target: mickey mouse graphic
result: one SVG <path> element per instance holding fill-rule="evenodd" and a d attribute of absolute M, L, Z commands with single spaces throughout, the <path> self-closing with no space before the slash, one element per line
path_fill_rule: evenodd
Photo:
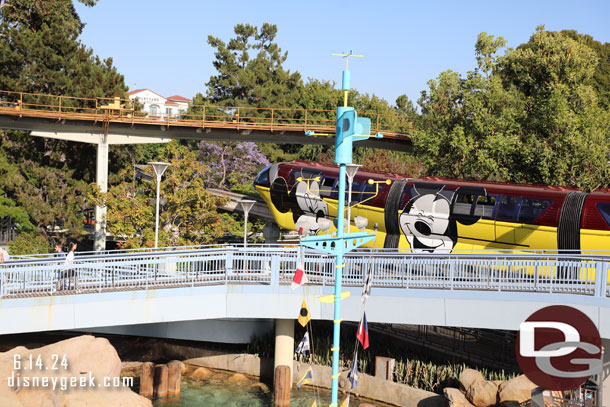
<path fill-rule="evenodd" d="M 315 234 L 321 229 L 320 220 L 328 217 L 328 205 L 320 198 L 320 186 L 319 181 L 312 179 L 308 179 L 300 174 L 295 174 L 295 178 L 301 178 L 300 182 L 298 179 L 290 190 L 285 179 L 277 174 L 276 164 L 270 169 L 271 183 L 271 189 L 270 194 L 272 202 L 279 212 L 285 213 L 292 211 L 293 219 L 296 229 L 299 233 L 304 235 Z"/>
<path fill-rule="evenodd" d="M 471 187 L 461 187 L 454 191 L 445 189 L 443 184 L 415 183 L 412 187 L 412 198 L 407 202 L 403 211 L 399 218 L 399 222 L 401 229 L 414 252 L 450 253 L 456 245 L 458 238 L 457 222 L 464 225 L 471 225 L 477 222 L 481 216 L 474 216 L 474 205 L 478 196 L 483 196 L 487 194 L 483 188 Z M 455 201 L 458 195 L 467 193 L 475 197 L 474 202 L 471 206 L 469 214 L 462 214 L 458 215 L 454 213 Z"/>

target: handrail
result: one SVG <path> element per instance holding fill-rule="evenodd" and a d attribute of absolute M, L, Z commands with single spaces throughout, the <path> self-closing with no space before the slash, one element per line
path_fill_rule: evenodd
<path fill-rule="evenodd" d="M 222 106 L 198 104 L 191 104 L 189 112 L 181 114 L 151 113 L 136 110 L 136 100 L 104 97 L 91 98 L 8 91 L 0 91 L 0 114 L 19 116 L 65 119 L 71 119 L 125 123 L 152 124 L 172 126 L 182 126 L 203 128 L 208 127 L 279 131 L 302 131 L 313 130 L 326 133 L 335 133 L 336 114 L 335 110 L 279 108 L 264 108 L 245 106 Z M 413 119 L 398 115 L 388 115 L 372 112 L 359 112 L 360 116 L 371 118 L 371 134 L 382 133 L 384 137 L 410 142 L 408 134 L 414 127 Z"/>
<path fill-rule="evenodd" d="M 144 252 L 129 252 L 77 255 L 74 264 L 64 264 L 63 259 L 53 258 L 12 260 L 0 265 L 0 296 L 50 296 L 62 289 L 71 293 L 86 293 L 122 290 L 133 290 L 216 284 L 250 284 L 289 285 L 294 275 L 299 254 L 298 247 L 266 247 L 211 246 L 202 248 Z M 373 271 L 372 287 L 405 289 L 422 288 L 433 289 L 582 295 L 607 299 L 609 294 L 608 275 L 610 256 L 578 256 L 566 254 L 444 254 L 405 253 L 395 251 L 355 252 L 345 257 L 344 286 L 362 286 L 367 272 Z M 334 257 L 307 250 L 302 260 L 311 285 L 331 286 L 334 281 Z"/>

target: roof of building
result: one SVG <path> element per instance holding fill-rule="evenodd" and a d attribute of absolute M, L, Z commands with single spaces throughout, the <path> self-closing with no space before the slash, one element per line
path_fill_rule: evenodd
<path fill-rule="evenodd" d="M 142 88 L 144 89 L 138 89 L 128 92 L 127 93 L 128 96 L 132 96 L 133 95 L 144 91 L 148 91 L 153 93 L 158 96 L 164 99 L 166 99 L 166 98 L 151 90 L 147 88 Z"/>
<path fill-rule="evenodd" d="M 166 99 L 165 105 L 178 105 L 178 103 L 171 101 L 168 99 L 167 101 Z"/>
<path fill-rule="evenodd" d="M 181 102 L 192 102 L 192 100 L 179 95 L 174 95 L 166 98 L 169 100 Z"/>

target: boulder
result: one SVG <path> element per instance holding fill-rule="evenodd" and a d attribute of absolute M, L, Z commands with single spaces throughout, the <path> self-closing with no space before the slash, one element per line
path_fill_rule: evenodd
<path fill-rule="evenodd" d="M 200 367 L 196 369 L 190 374 L 190 377 L 194 380 L 205 380 L 209 378 L 213 375 L 213 372 L 208 369 L 204 367 Z"/>
<path fill-rule="evenodd" d="M 0 382 L 0 405 L 13 407 L 48 406 L 127 407 L 152 407 L 151 401 L 136 394 L 127 387 L 113 387 L 114 379 L 120 385 L 121 362 L 116 351 L 107 339 L 87 335 L 72 338 L 36 349 L 28 350 L 22 347 L 15 348 L 5 353 L 0 353 L 0 377 L 6 378 Z M 17 359 L 21 364 L 20 369 L 15 369 Z M 103 385 L 108 377 L 109 388 Z M 24 378 L 28 378 L 29 385 L 25 384 Z M 34 363 L 30 367 L 30 355 Z M 51 387 L 54 380 L 57 388 Z M 37 381 L 39 386 L 34 385 Z"/>
<path fill-rule="evenodd" d="M 466 393 L 466 397 L 474 406 L 479 407 L 487 407 L 496 405 L 497 401 L 498 385 L 493 382 L 484 380 L 476 380 L 469 386 Z"/>
<path fill-rule="evenodd" d="M 468 401 L 464 395 L 459 389 L 453 388 L 447 388 L 449 387 L 443 389 L 444 395 L 448 401 L 448 407 L 473 407 L 473 405 Z"/>
<path fill-rule="evenodd" d="M 531 399 L 531 393 L 534 388 L 538 387 L 524 375 L 520 375 L 503 383 L 498 390 L 498 401 L 501 406 L 508 407 L 519 406 L 520 403 Z"/>
<path fill-rule="evenodd" d="M 229 384 L 246 384 L 250 383 L 250 379 L 249 379 L 244 375 L 239 373 L 235 373 L 228 378 L 226 382 Z"/>
<path fill-rule="evenodd" d="M 485 380 L 482 374 L 476 370 L 472 369 L 465 369 L 460 375 L 458 379 L 461 385 L 461 388 L 466 392 L 472 384 L 477 381 L 483 381 Z"/>

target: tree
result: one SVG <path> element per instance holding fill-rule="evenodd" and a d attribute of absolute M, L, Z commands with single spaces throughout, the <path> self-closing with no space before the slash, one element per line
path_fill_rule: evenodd
<path fill-rule="evenodd" d="M 226 201 L 211 194 L 205 190 L 205 179 L 209 169 L 197 160 L 196 153 L 174 140 L 165 146 L 159 158 L 171 164 L 163 175 L 161 186 L 161 197 L 164 203 L 160 211 L 159 246 L 180 246 L 212 243 L 226 231 L 239 231 L 239 226 L 230 215 L 217 213 L 217 209 Z M 105 203 L 108 209 L 107 218 L 108 231 L 114 235 L 117 240 L 123 241 L 123 247 L 127 248 L 150 247 L 154 246 L 156 184 L 137 181 L 132 170 L 124 169 L 121 173 L 122 183 L 111 186 L 105 195 L 96 190 L 94 198 L 98 203 Z"/>
<path fill-rule="evenodd" d="M 287 60 L 287 52 L 283 52 L 274 41 L 277 34 L 277 26 L 265 22 L 260 29 L 248 24 L 237 24 L 234 29 L 236 37 L 231 39 L 226 43 L 216 37 L 208 36 L 208 44 L 215 48 L 215 60 L 213 64 L 218 74 L 211 77 L 207 84 L 209 100 L 213 103 L 228 106 L 287 107 L 293 107 L 302 87 L 302 79 L 298 72 L 291 73 L 281 65 Z"/>
<path fill-rule="evenodd" d="M 198 146 L 199 148 L 198 159 L 210 169 L 206 173 L 205 183 L 207 187 L 227 189 L 237 192 L 255 194 L 252 184 L 255 176 L 265 167 L 270 165 L 265 155 L 261 153 L 256 144 L 251 142 L 237 143 L 214 143 L 201 141 Z"/>
<path fill-rule="evenodd" d="M 430 173 L 441 176 L 561 185 L 574 185 L 590 190 L 606 184 L 608 144 L 607 120 L 608 112 L 598 107 L 594 91 L 587 83 L 595 69 L 596 55 L 589 48 L 559 33 L 547 32 L 540 26 L 528 42 L 498 58 L 494 56 L 505 41 L 481 33 L 474 48 L 479 67 L 463 78 L 453 71 L 442 72 L 438 79 L 429 81 L 429 90 L 423 92 L 419 102 L 423 113 L 414 136 L 415 150 Z"/>
<path fill-rule="evenodd" d="M 123 78 L 112 64 L 112 59 L 102 61 L 77 39 L 83 27 L 71 0 L 13 0 L 0 10 L 0 89 L 22 92 L 51 94 L 90 98 L 124 96 L 127 89 Z M 95 147 L 87 144 L 32 137 L 23 132 L 9 131 L 0 131 L 0 155 L 1 167 L 0 186 L 11 201 L 27 212 L 30 222 L 44 235 L 56 227 L 75 237 L 83 233 L 83 209 L 86 204 L 85 197 L 88 193 L 88 183 L 94 179 L 94 162 L 82 158 L 95 156 Z M 31 95 L 25 97 L 30 102 L 57 103 L 47 97 Z M 78 0 L 84 4 L 92 7 L 98 0 Z M 70 99 L 64 99 L 62 105 L 67 106 L 74 102 Z"/>

